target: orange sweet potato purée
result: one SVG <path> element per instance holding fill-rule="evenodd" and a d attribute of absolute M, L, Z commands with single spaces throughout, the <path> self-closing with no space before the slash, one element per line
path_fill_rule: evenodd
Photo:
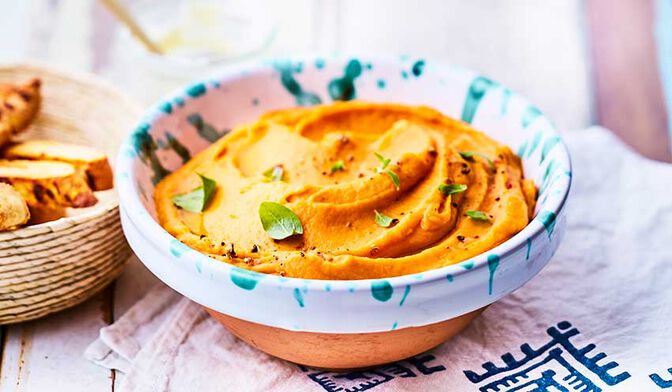
<path fill-rule="evenodd" d="M 532 180 L 524 179 L 520 159 L 509 149 L 466 124 L 426 107 L 356 102 L 347 102 L 306 108 L 295 108 L 267 113 L 255 122 L 238 127 L 192 159 L 158 184 L 154 193 L 160 224 L 183 243 L 216 259 L 254 271 L 291 277 L 318 279 L 359 279 L 389 277 L 422 272 L 459 262 L 484 252 L 509 239 L 529 223 L 534 209 L 536 189 Z M 272 239 L 260 220 L 260 204 L 267 201 L 278 203 L 292 211 L 301 223 L 303 232 L 281 240 Z M 199 174 L 214 180 L 218 186 L 203 212 L 191 212 L 177 206 L 173 199 L 175 195 L 188 193 L 201 185 Z"/>

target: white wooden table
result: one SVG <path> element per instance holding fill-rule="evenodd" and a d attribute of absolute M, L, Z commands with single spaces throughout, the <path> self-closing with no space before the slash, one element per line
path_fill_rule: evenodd
<path fill-rule="evenodd" d="M 91 299 L 80 305 L 65 311 L 39 320 L 6 327 L 3 338 L 4 348 L 0 365 L 0 391 L 99 391 L 114 390 L 114 386 L 120 381 L 115 373 L 91 363 L 84 359 L 82 355 L 85 349 L 97 336 L 100 328 L 110 323 L 115 317 L 122 314 L 158 280 L 133 256 L 122 276 L 113 284 Z"/>
<path fill-rule="evenodd" d="M 369 0 L 365 2 L 353 0 L 259 0 L 257 5 L 277 18 L 279 32 L 273 45 L 264 55 L 282 55 L 307 51 L 412 54 L 472 67 L 518 90 L 540 105 L 561 127 L 576 129 L 589 125 L 593 116 L 583 32 L 580 23 L 582 13 L 580 0 L 551 0 L 543 2 L 519 0 L 505 2 L 444 0 L 424 1 L 421 9 L 416 2 L 397 0 Z M 97 391 L 114 390 L 123 376 L 89 363 L 82 356 L 85 347 L 96 338 L 99 329 L 119 317 L 154 283 L 156 279 L 133 257 L 125 272 L 117 282 L 86 302 L 69 310 L 35 321 L 0 328 L 0 392 L 19 391 Z M 115 21 L 93 0 L 0 0 L 0 61 L 36 59 L 71 70 L 93 72 L 109 79 L 140 101 L 145 102 L 174 87 L 167 82 L 165 87 L 150 91 L 119 66 L 124 50 L 115 47 Z"/>

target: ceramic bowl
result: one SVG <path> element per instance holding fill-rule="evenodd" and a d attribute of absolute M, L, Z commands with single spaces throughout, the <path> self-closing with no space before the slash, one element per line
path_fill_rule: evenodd
<path fill-rule="evenodd" d="M 565 203 L 571 183 L 571 167 L 567 150 L 551 122 L 535 106 L 499 83 L 465 69 L 415 58 L 386 59 L 357 57 L 313 57 L 234 66 L 216 76 L 181 89 L 152 108 L 126 141 L 117 161 L 117 184 L 121 200 L 123 229 L 131 246 L 146 266 L 168 285 L 204 307 L 237 336 L 265 352 L 304 365 L 335 369 L 359 368 L 399 360 L 434 347 L 460 331 L 487 306 L 520 287 L 539 272 L 551 258 L 562 239 L 565 226 Z M 351 99 L 431 106 L 451 116 L 459 118 L 510 147 L 522 157 L 526 177 L 533 178 L 540 189 L 535 218 L 517 235 L 487 252 L 457 264 L 417 274 L 384 279 L 341 281 L 295 279 L 252 272 L 207 257 L 176 240 L 157 223 L 152 191 L 159 180 L 236 125 L 252 121 L 268 110 Z"/>

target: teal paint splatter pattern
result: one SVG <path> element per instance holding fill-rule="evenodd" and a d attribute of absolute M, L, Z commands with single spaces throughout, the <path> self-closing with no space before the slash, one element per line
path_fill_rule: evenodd
<path fill-rule="evenodd" d="M 301 63 L 294 65 L 288 63 L 279 63 L 275 64 L 275 69 L 280 75 L 280 79 L 283 86 L 295 99 L 297 106 L 310 106 L 322 103 L 322 101 L 318 95 L 312 92 L 305 91 L 294 76 L 294 73 L 300 73 L 302 69 Z"/>
<path fill-rule="evenodd" d="M 416 77 L 417 77 L 421 76 L 424 70 L 425 65 L 425 61 L 421 59 L 412 64 L 411 73 Z"/>
<path fill-rule="evenodd" d="M 159 110 L 167 114 L 168 114 L 172 113 L 173 109 L 172 104 L 169 102 L 165 102 L 160 105 L 159 106 Z"/>
<path fill-rule="evenodd" d="M 518 149 L 517 154 L 518 156 L 522 158 L 527 150 L 528 142 L 529 141 L 525 140 Z"/>
<path fill-rule="evenodd" d="M 170 133 L 166 131 L 165 137 L 166 135 L 167 145 L 166 147 L 172 149 L 181 159 L 184 164 L 191 159 L 191 155 L 187 148 L 177 139 Z"/>
<path fill-rule="evenodd" d="M 467 270 L 469 270 L 473 268 L 474 266 L 474 262 L 472 261 L 462 262 L 462 267 Z"/>
<path fill-rule="evenodd" d="M 532 122 L 540 116 L 541 116 L 542 112 L 536 107 L 532 105 L 529 105 L 525 110 L 521 118 L 521 124 L 523 128 L 527 128 Z"/>
<path fill-rule="evenodd" d="M 186 252 L 190 249 L 188 246 L 176 239 L 172 239 L 170 243 L 170 249 L 169 247 L 170 252 L 173 256 L 178 258 L 180 257 Z"/>
<path fill-rule="evenodd" d="M 500 258 L 498 255 L 494 254 L 490 254 L 487 258 L 488 267 L 489 271 L 489 283 L 488 294 L 492 296 L 493 288 L 494 274 L 498 267 L 500 262 Z"/>
<path fill-rule="evenodd" d="M 162 179 L 170 173 L 161 163 L 156 153 L 159 147 L 155 139 L 149 134 L 150 124 L 143 124 L 134 131 L 132 138 L 132 142 L 136 154 L 147 166 L 148 164 L 152 172 L 151 180 L 154 185 L 158 184 Z"/>
<path fill-rule="evenodd" d="M 231 271 L 230 276 L 231 281 L 237 286 L 245 290 L 251 291 L 255 288 L 258 282 L 262 277 L 264 275 L 257 273 L 239 268 L 234 267 Z"/>
<path fill-rule="evenodd" d="M 229 130 L 217 131 L 213 126 L 208 123 L 204 121 L 201 115 L 197 113 L 193 113 L 187 117 L 187 122 L 196 128 L 199 135 L 208 142 L 213 143 L 229 132 Z"/>
<path fill-rule="evenodd" d="M 399 306 L 403 306 L 411 290 L 411 286 L 410 285 L 406 285 L 402 298 L 399 304 Z"/>
<path fill-rule="evenodd" d="M 540 160 L 540 164 L 543 163 L 546 158 L 550 152 L 560 141 L 560 137 L 558 136 L 552 136 L 545 141 L 542 147 L 541 158 Z"/>
<path fill-rule="evenodd" d="M 532 245 L 532 241 L 529 237 L 526 242 L 527 245 L 526 250 L 526 261 L 530 259 L 530 254 Z"/>
<path fill-rule="evenodd" d="M 500 110 L 500 116 L 504 116 L 508 113 L 508 109 L 512 94 L 510 89 L 506 88 L 502 88 L 502 96 Z"/>
<path fill-rule="evenodd" d="M 496 86 L 496 83 L 489 79 L 482 76 L 477 76 L 471 83 L 468 90 L 463 107 L 461 118 L 465 123 L 472 123 L 480 103 L 487 91 Z"/>
<path fill-rule="evenodd" d="M 552 177 L 553 175 L 559 167 L 559 163 L 555 160 L 551 160 L 546 169 L 543 176 L 542 183 L 539 188 L 539 194 L 544 194 L 549 185 L 553 182 L 551 179 L 556 177 Z"/>
<path fill-rule="evenodd" d="M 371 289 L 372 295 L 375 299 L 379 301 L 384 302 L 388 301 L 392 296 L 393 292 L 393 288 L 390 283 L 386 280 L 378 280 L 371 283 Z"/>
<path fill-rule="evenodd" d="M 205 94 L 207 89 L 204 83 L 197 83 L 187 88 L 186 92 L 190 97 L 195 98 L 199 97 Z"/>
<path fill-rule="evenodd" d="M 293 291 L 293 296 L 296 301 L 301 308 L 305 307 L 305 305 L 303 295 L 300 289 L 298 288 L 294 288 Z"/>
<path fill-rule="evenodd" d="M 533 138 L 526 153 L 527 158 L 531 157 L 539 145 L 543 136 L 543 131 L 539 130 L 538 130 L 533 137 Z"/>
<path fill-rule="evenodd" d="M 328 89 L 329 94 L 332 100 L 337 101 L 348 101 L 356 98 L 356 88 L 354 82 L 362 73 L 362 65 L 358 60 L 352 59 L 347 64 L 344 71 L 344 75 L 329 82 Z"/>
<path fill-rule="evenodd" d="M 550 211 L 544 210 L 539 213 L 537 218 L 543 225 L 547 233 L 549 240 L 551 239 L 551 236 L 555 226 L 556 220 L 556 214 Z"/>

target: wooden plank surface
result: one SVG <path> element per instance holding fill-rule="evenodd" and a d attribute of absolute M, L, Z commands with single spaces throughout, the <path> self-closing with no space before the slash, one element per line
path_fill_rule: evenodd
<path fill-rule="evenodd" d="M 7 326 L 5 342 L 1 363 L 0 382 L 0 391 L 6 392 L 41 391 L 106 391 L 111 389 L 113 373 L 95 365 L 85 359 L 82 354 L 87 345 L 96 338 L 99 329 L 111 321 L 111 309 L 112 287 L 104 290 L 89 301 L 68 310 L 35 321 Z"/>
<path fill-rule="evenodd" d="M 113 390 L 123 379 L 123 375 L 101 368 L 87 361 L 82 355 L 86 347 L 97 338 L 99 329 L 110 324 L 113 319 L 122 315 L 155 284 L 159 282 L 135 257 L 131 257 L 123 274 L 116 282 L 91 299 L 80 305 L 60 313 L 35 321 L 4 327 L 6 335 L 1 346 L 4 350 L 0 359 L 0 392 L 41 391 L 78 391 L 82 390 L 99 391 Z"/>

